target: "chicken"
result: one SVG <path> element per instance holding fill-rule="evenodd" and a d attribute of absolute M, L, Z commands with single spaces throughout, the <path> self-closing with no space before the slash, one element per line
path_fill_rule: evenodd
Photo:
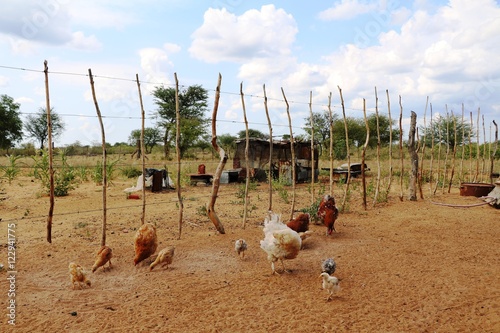
<path fill-rule="evenodd" d="M 135 235 L 135 252 L 134 265 L 136 265 L 140 262 L 148 258 L 155 253 L 158 245 L 157 237 L 156 232 L 156 228 L 153 224 L 149 223 L 145 223 L 138 229 Z"/>
<path fill-rule="evenodd" d="M 239 256 L 244 260 L 245 252 L 247 250 L 248 246 L 245 240 L 243 239 L 238 239 L 235 243 L 235 250 Z"/>
<path fill-rule="evenodd" d="M 298 215 L 293 219 L 287 223 L 287 226 L 293 230 L 299 233 L 308 231 L 309 229 L 310 215 L 307 213 L 301 213 Z"/>
<path fill-rule="evenodd" d="M 156 266 L 161 263 L 163 264 L 162 267 L 166 266 L 168 269 L 168 265 L 172 263 L 175 249 L 173 246 L 171 246 L 161 250 L 155 260 L 155 261 L 150 264 L 150 272 Z"/>
<path fill-rule="evenodd" d="M 98 268 L 102 266 L 104 271 L 104 266 L 108 261 L 109 263 L 109 268 L 113 267 L 112 266 L 111 260 L 112 256 L 112 249 L 108 246 L 102 246 L 98 252 L 97 255 L 96 260 L 92 268 L 92 272 L 95 272 Z"/>
<path fill-rule="evenodd" d="M 333 258 L 329 258 L 323 261 L 321 266 L 322 268 L 322 272 L 325 272 L 331 275 L 335 272 L 336 268 L 336 263 Z"/>
<path fill-rule="evenodd" d="M 328 291 L 329 295 L 326 300 L 329 301 L 334 293 L 336 293 L 340 288 L 339 284 L 339 280 L 335 276 L 331 276 L 327 273 L 324 272 L 319 275 L 321 276 L 323 280 L 322 284 L 322 288 Z"/>
<path fill-rule="evenodd" d="M 75 283 L 79 286 L 80 290 L 82 288 L 82 284 L 86 285 L 90 287 L 91 286 L 91 282 L 86 276 L 86 274 L 83 267 L 73 262 L 72 261 L 69 265 L 69 271 L 71 279 L 73 289 L 75 289 Z"/>
<path fill-rule="evenodd" d="M 298 233 L 287 226 L 282 222 L 279 215 L 271 212 L 269 212 L 269 216 L 266 217 L 263 230 L 265 235 L 264 239 L 260 241 L 260 246 L 267 254 L 269 262 L 270 260 L 273 274 L 278 272 L 276 272 L 274 263 L 279 260 L 281 261 L 283 267 L 283 271 L 287 271 L 284 264 L 284 259 L 292 259 L 296 258 L 302 245 L 302 241 Z"/>
<path fill-rule="evenodd" d="M 331 236 L 333 230 L 336 232 L 334 225 L 335 222 L 338 217 L 339 212 L 335 204 L 335 199 L 327 193 L 322 200 L 319 205 L 317 215 L 323 223 L 327 228 L 326 234 Z"/>

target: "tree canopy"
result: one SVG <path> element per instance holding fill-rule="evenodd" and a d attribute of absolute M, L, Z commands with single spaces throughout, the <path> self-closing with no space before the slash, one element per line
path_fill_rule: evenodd
<path fill-rule="evenodd" d="M 147 153 L 151 153 L 154 146 L 155 146 L 162 141 L 162 137 L 159 129 L 157 128 L 148 127 L 144 129 L 144 145 Z M 128 139 L 129 145 L 135 145 L 138 139 L 140 141 L 141 134 L 141 130 L 137 129 L 132 131 Z"/>
<path fill-rule="evenodd" d="M 248 129 L 249 137 L 252 138 L 265 139 L 266 141 L 269 137 L 270 136 L 258 130 L 252 129 Z M 246 138 L 246 130 L 242 130 L 237 133 L 237 138 L 241 139 Z"/>
<path fill-rule="evenodd" d="M 48 133 L 47 114 L 45 108 L 40 108 L 36 114 L 27 116 L 27 121 L 25 121 L 24 128 L 27 133 L 29 137 L 33 138 L 38 141 L 40 149 L 43 149 L 45 143 L 48 138 Z M 63 133 L 65 125 L 61 117 L 51 107 L 51 114 L 52 136 L 54 139 Z"/>
<path fill-rule="evenodd" d="M 7 95 L 0 95 L 0 149 L 6 149 L 7 151 L 14 146 L 16 142 L 20 141 L 22 138 L 22 131 L 23 125 L 19 115 L 20 104 L 14 102 L 13 98 Z"/>
<path fill-rule="evenodd" d="M 206 131 L 206 127 L 209 120 L 204 117 L 208 104 L 208 91 L 199 85 L 193 85 L 179 92 L 180 128 L 180 137 L 179 148 L 181 156 L 198 141 Z M 158 108 L 156 112 L 160 119 L 158 125 L 164 129 L 163 141 L 165 158 L 170 156 L 170 148 L 174 145 L 176 136 L 176 115 L 175 88 L 166 88 L 162 86 L 158 86 L 153 90 L 154 101 Z"/>
<path fill-rule="evenodd" d="M 456 129 L 456 141 L 457 146 L 464 144 L 469 144 L 469 134 L 471 135 L 471 139 L 475 137 L 474 131 L 470 132 L 471 126 L 454 115 L 445 117 L 438 115 L 427 128 L 421 127 L 419 131 L 423 134 L 420 134 L 421 139 L 425 134 L 425 144 L 430 147 L 433 139 L 435 144 L 441 143 L 447 145 L 451 148 L 455 146 L 455 127 Z"/>

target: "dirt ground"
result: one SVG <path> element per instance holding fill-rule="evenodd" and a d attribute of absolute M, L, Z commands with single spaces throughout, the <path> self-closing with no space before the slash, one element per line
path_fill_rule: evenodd
<path fill-rule="evenodd" d="M 314 235 L 307 239 L 298 258 L 285 262 L 292 273 L 274 275 L 259 242 L 263 237 L 262 225 L 268 206 L 268 187 L 263 183 L 250 192 L 250 213 L 244 229 L 242 215 L 243 205 L 236 195 L 241 184 L 221 184 L 215 208 L 225 228 L 225 234 L 218 234 L 203 212 L 212 188 L 201 185 L 182 188 L 184 207 L 184 226 L 179 240 L 177 193 L 172 190 L 146 194 L 146 221 L 157 225 L 159 249 L 172 245 L 176 248 L 172 266 L 149 271 L 146 265 L 133 266 L 133 236 L 141 222 L 142 200 L 128 200 L 122 190 L 134 184 L 129 180 L 115 180 L 107 192 L 107 244 L 113 248 L 113 269 L 88 274 L 93 286 L 79 290 L 72 289 L 68 271 L 68 262 L 75 262 L 90 270 L 101 241 L 102 205 L 102 188 L 91 183 L 82 184 L 66 197 L 56 198 L 51 245 L 45 240 L 49 198 L 40 194 L 40 185 L 22 176 L 11 184 L 1 183 L 0 208 L 0 261 L 5 267 L 0 273 L 0 332 L 272 332 L 500 332 L 500 210 L 485 206 L 464 209 L 435 205 L 430 201 L 458 204 L 480 203 L 477 198 L 460 196 L 458 190 L 413 202 L 399 200 L 397 193 L 392 194 L 387 202 L 364 211 L 357 193 L 349 201 L 349 212 L 341 214 L 336 224 L 337 233 L 327 238 L 324 225 L 310 225 Z M 327 292 L 321 288 L 321 261 L 328 257 L 335 257 L 341 290 L 330 302 L 326 301 Z M 15 282 L 8 279 L 8 229 L 15 229 Z M 310 184 L 299 184 L 297 188 L 296 209 L 311 206 Z M 291 207 L 276 193 L 273 197 L 273 210 L 288 217 Z M 250 246 L 243 261 L 234 252 L 234 241 L 243 237 Z M 9 314 L 15 314 L 15 326 L 8 324 Z M 340 202 L 342 190 L 337 186 L 334 194 Z M 14 311 L 7 308 L 15 300 Z"/>

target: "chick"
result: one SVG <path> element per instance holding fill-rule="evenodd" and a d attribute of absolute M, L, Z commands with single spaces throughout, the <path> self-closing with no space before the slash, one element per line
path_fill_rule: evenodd
<path fill-rule="evenodd" d="M 175 249 L 174 247 L 168 247 L 161 250 L 155 260 L 155 261 L 150 264 L 150 269 L 148 270 L 152 271 L 154 267 L 161 263 L 163 264 L 162 267 L 167 266 L 172 263 Z"/>
<path fill-rule="evenodd" d="M 98 268 L 102 266 L 104 271 L 104 266 L 108 261 L 109 263 L 109 268 L 113 267 L 112 266 L 111 260 L 112 256 L 112 249 L 108 246 L 102 246 L 98 252 L 97 255 L 96 260 L 92 268 L 92 272 L 94 273 Z"/>
<path fill-rule="evenodd" d="M 243 239 L 238 239 L 235 243 L 235 250 L 239 256 L 243 259 L 244 259 L 245 253 L 248 247 L 246 241 Z"/>
<path fill-rule="evenodd" d="M 336 268 L 336 263 L 333 258 L 329 258 L 325 260 L 324 260 L 321 266 L 322 268 L 322 272 L 325 272 L 331 275 L 335 272 Z"/>
<path fill-rule="evenodd" d="M 332 295 L 340 289 L 338 277 L 337 279 L 335 276 L 331 276 L 327 273 L 324 272 L 319 275 L 321 276 L 323 280 L 322 284 L 322 288 L 328 291 L 329 295 L 326 300 L 330 302 Z"/>
<path fill-rule="evenodd" d="M 81 283 L 90 287 L 91 285 L 91 281 L 87 278 L 84 270 L 83 267 L 75 263 L 71 262 L 69 265 L 69 271 L 73 288 L 74 290 L 75 288 L 75 282 L 79 286 L 80 290 L 82 286 Z"/>

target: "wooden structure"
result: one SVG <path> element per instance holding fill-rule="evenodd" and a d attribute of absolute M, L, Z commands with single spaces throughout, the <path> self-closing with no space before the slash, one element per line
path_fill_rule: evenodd
<path fill-rule="evenodd" d="M 286 140 L 277 141 L 273 141 L 272 156 L 272 161 L 269 161 L 270 151 L 270 145 L 269 140 L 254 138 L 250 138 L 248 152 L 248 167 L 251 178 L 262 181 L 266 179 L 270 166 L 272 172 L 273 178 L 277 179 L 281 177 L 291 182 L 292 180 L 292 154 L 290 141 Z M 314 163 L 312 163 L 311 142 L 295 142 L 295 158 L 296 182 L 310 182 L 314 174 L 314 180 L 318 179 L 319 172 L 318 167 L 318 150 L 316 145 L 314 145 Z M 236 149 L 233 161 L 233 170 L 239 170 L 238 178 L 241 181 L 245 179 L 247 170 L 243 167 L 245 159 L 245 149 L 246 143 L 245 139 L 238 139 L 236 142 Z"/>

